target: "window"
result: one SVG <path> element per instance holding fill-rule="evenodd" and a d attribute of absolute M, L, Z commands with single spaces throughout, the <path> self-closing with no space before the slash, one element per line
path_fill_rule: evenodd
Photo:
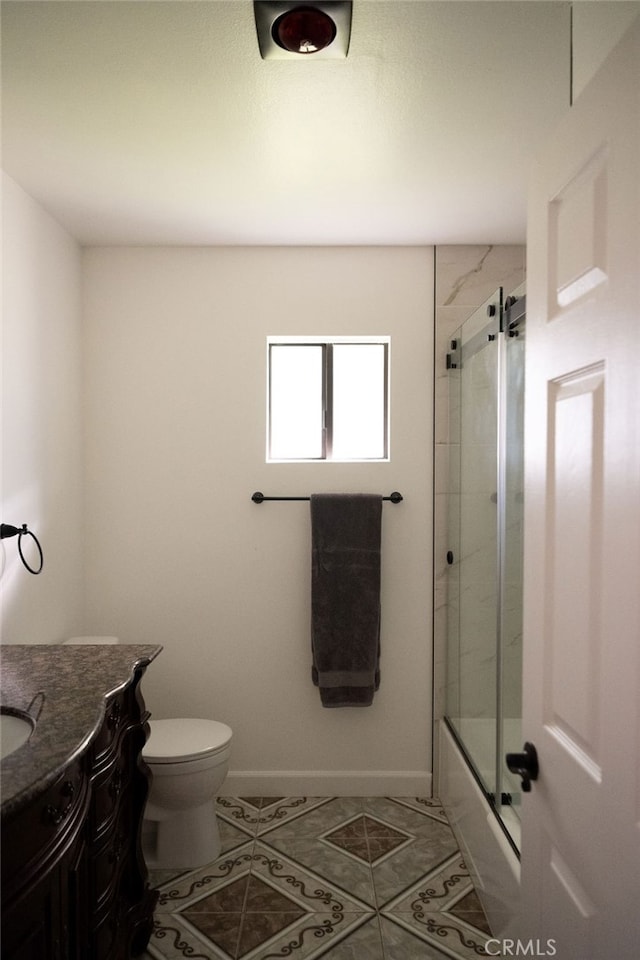
<path fill-rule="evenodd" d="M 349 461 L 388 459 L 388 372 L 389 338 L 279 338 L 268 338 L 268 400 L 267 457 L 268 461 L 299 460 Z"/>

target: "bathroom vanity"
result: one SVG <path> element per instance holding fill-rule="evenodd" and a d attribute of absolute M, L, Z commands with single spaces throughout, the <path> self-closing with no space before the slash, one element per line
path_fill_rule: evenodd
<path fill-rule="evenodd" d="M 156 895 L 150 888 L 141 848 L 141 822 L 149 785 L 149 771 L 140 754 L 148 734 L 148 716 L 140 689 L 141 677 L 162 647 L 146 645 L 96 646 L 4 645 L 1 649 L 1 706 L 36 720 L 29 740 L 3 757 L 0 770 L 2 789 L 2 904 L 1 953 L 3 960 L 127 960 L 143 952 L 150 935 Z M 4 744 L 3 752 L 12 750 L 12 744 Z"/>

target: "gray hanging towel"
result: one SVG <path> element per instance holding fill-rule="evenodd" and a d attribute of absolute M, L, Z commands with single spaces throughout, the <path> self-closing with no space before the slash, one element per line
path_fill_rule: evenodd
<path fill-rule="evenodd" d="M 313 662 L 311 679 L 319 688 L 322 705 L 326 707 L 369 706 L 379 685 L 381 533 L 382 496 L 367 494 L 313 494 L 310 499 L 312 535 L 312 600 L 311 627 Z"/>

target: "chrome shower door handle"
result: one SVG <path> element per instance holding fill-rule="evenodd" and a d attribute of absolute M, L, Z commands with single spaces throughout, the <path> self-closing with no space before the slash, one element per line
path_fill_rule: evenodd
<path fill-rule="evenodd" d="M 535 746 L 528 742 L 524 744 L 523 753 L 507 753 L 505 758 L 508 769 L 513 773 L 521 777 L 523 792 L 530 792 L 531 788 L 531 782 L 537 779 L 539 771 L 537 752 Z"/>

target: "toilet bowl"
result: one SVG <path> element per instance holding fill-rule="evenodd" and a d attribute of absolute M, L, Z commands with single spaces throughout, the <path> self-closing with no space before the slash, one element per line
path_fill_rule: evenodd
<path fill-rule="evenodd" d="M 148 866 L 160 869 L 193 869 L 215 860 L 220 855 L 220 837 L 214 805 L 214 800 L 226 776 L 231 749 L 232 731 L 226 724 L 207 719 L 177 718 L 150 721 L 151 734 L 141 754 L 152 772 L 151 790 L 144 813 L 143 830 L 143 850 Z"/>
<path fill-rule="evenodd" d="M 213 720 L 189 718 L 149 720 L 150 735 L 141 753 L 152 775 L 149 795 L 143 816 L 142 841 L 144 855 L 148 866 L 157 869 L 194 869 L 215 860 L 220 854 L 220 837 L 215 811 L 214 800 L 226 776 L 231 751 L 232 729 L 225 724 Z M 119 644 L 117 637 L 82 636 L 65 639 L 64 644 Z"/>

